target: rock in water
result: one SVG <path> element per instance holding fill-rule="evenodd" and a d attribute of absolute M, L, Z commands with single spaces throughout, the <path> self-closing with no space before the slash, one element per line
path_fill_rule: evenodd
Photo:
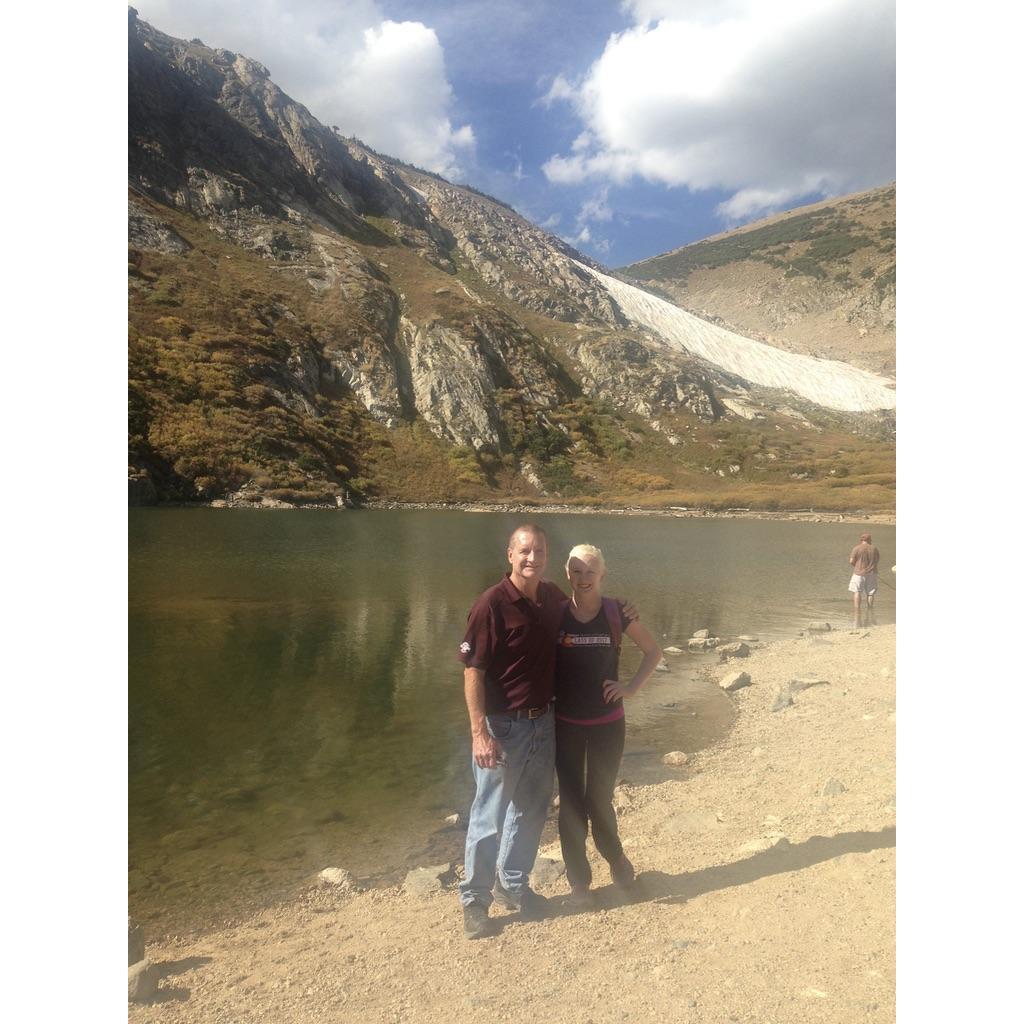
<path fill-rule="evenodd" d="M 807 629 L 810 632 L 829 632 L 832 628 L 830 623 L 822 621 L 816 621 L 808 624 Z"/>
<path fill-rule="evenodd" d="M 672 751 L 664 755 L 662 759 L 663 764 L 674 767 L 679 767 L 685 765 L 688 759 L 687 755 L 681 751 Z"/>
<path fill-rule="evenodd" d="M 702 651 L 706 649 L 707 645 L 706 639 L 700 638 L 696 638 L 688 640 L 688 649 L 691 651 Z"/>
<path fill-rule="evenodd" d="M 683 653 L 681 649 L 675 646 L 671 646 L 663 648 L 663 652 L 671 654 L 678 654 Z"/>
<path fill-rule="evenodd" d="M 719 682 L 720 688 L 728 692 L 732 692 L 745 687 L 752 685 L 752 681 L 749 674 L 741 671 L 730 674 L 722 678 Z"/>
<path fill-rule="evenodd" d="M 693 633 L 692 636 L 695 639 L 707 639 L 710 635 L 710 631 L 707 629 L 702 629 Z"/>
<path fill-rule="evenodd" d="M 128 967 L 128 1001 L 134 1003 L 149 1001 L 157 992 L 160 974 L 157 968 L 145 958 Z"/>

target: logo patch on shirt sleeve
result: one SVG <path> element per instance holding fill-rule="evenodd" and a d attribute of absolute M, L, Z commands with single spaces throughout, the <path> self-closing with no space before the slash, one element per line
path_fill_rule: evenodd
<path fill-rule="evenodd" d="M 460 646 L 459 650 L 463 654 L 467 654 L 472 650 L 470 643 L 465 640 Z"/>

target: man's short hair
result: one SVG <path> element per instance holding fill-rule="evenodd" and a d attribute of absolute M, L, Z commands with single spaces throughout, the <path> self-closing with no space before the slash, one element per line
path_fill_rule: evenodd
<path fill-rule="evenodd" d="M 536 537 L 542 537 L 546 542 L 548 538 L 545 530 L 539 525 L 532 523 L 526 523 L 518 526 L 514 529 L 510 535 L 508 543 L 508 550 L 512 550 L 515 544 L 515 538 L 520 533 L 529 533 Z"/>
<path fill-rule="evenodd" d="M 861 542 L 872 543 L 872 538 L 870 533 L 862 533 L 860 538 Z"/>

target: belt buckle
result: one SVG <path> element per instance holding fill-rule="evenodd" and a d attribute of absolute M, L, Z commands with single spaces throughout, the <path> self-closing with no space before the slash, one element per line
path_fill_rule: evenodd
<path fill-rule="evenodd" d="M 544 709 L 540 708 L 528 709 L 527 714 L 528 719 L 532 720 L 540 717 L 546 712 L 546 706 Z"/>

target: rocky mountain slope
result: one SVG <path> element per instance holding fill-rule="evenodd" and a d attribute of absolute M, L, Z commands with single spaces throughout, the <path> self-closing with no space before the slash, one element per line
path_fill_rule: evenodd
<path fill-rule="evenodd" d="M 857 371 L 837 363 L 781 361 L 778 350 L 676 310 L 649 312 L 658 300 L 609 277 L 593 262 L 489 197 L 377 154 L 356 140 L 339 136 L 275 86 L 267 69 L 242 55 L 163 35 L 129 12 L 129 499 L 140 502 L 238 497 L 269 503 L 330 504 L 361 495 L 424 500 L 515 498 L 820 508 L 893 507 L 893 399 L 890 382 L 861 373 L 858 401 L 848 400 Z"/>
<path fill-rule="evenodd" d="M 896 187 L 892 185 L 807 206 L 622 268 L 616 273 L 624 279 L 656 290 L 688 310 L 749 337 L 795 352 L 844 361 L 888 377 L 895 374 Z"/>

